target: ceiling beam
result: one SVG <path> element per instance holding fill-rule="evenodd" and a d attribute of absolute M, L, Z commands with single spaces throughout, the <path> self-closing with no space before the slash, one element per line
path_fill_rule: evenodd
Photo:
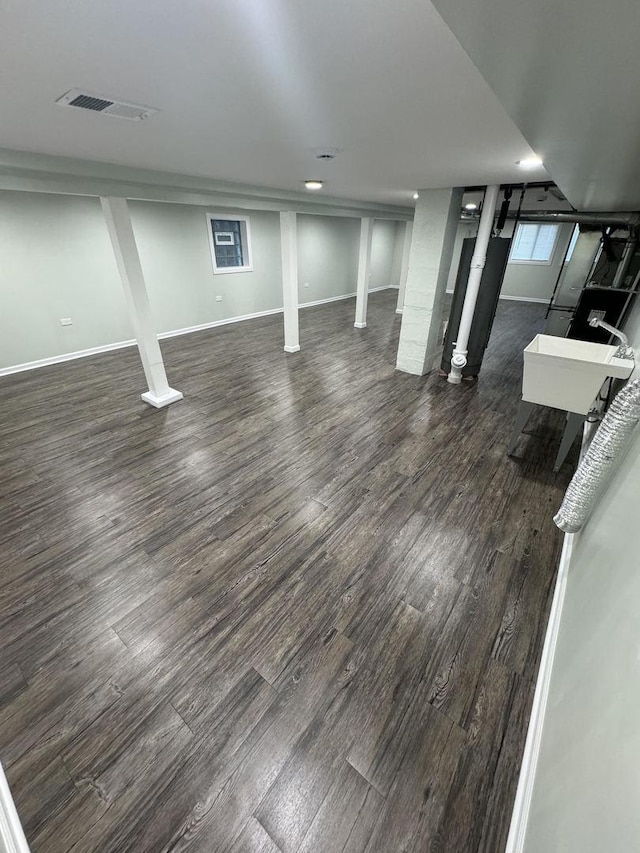
<path fill-rule="evenodd" d="M 102 197 L 122 197 L 131 200 L 172 203 L 241 210 L 261 210 L 277 212 L 294 209 L 297 213 L 360 218 L 365 217 L 406 221 L 414 218 L 412 208 L 316 195 L 312 198 L 307 194 L 268 188 L 214 181 L 210 179 L 146 170 L 101 163 L 0 149 L 0 189 L 18 191 Z"/>

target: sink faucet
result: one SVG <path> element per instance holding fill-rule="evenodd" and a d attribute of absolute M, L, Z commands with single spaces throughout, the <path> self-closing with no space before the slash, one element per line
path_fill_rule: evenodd
<path fill-rule="evenodd" d="M 592 317 L 588 322 L 591 327 L 596 328 L 600 327 L 619 340 L 619 344 L 614 356 L 615 358 L 630 359 L 634 360 L 634 352 L 632 347 L 630 347 L 628 339 L 624 333 L 597 317 Z"/>

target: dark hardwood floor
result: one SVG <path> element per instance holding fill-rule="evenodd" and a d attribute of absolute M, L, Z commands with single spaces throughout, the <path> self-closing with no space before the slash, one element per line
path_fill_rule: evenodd
<path fill-rule="evenodd" d="M 353 329 L 353 300 L 301 312 L 301 354 L 283 354 L 280 315 L 163 342 L 170 380 L 186 400 L 159 412 L 139 401 L 145 385 L 135 350 L 126 350 L 0 379 L 0 753 L 33 853 L 202 851 L 208 853 L 424 853 L 497 853 L 504 848 L 561 540 L 551 520 L 571 473 L 568 465 L 557 478 L 551 472 L 562 421 L 557 412 L 542 413 L 519 442 L 519 458 L 507 459 L 504 450 L 520 391 L 521 350 L 543 323 L 541 306 L 502 302 L 480 382 L 454 387 L 434 375 L 420 378 L 393 372 L 400 319 L 394 312 L 395 291 L 371 295 L 367 330 Z"/>

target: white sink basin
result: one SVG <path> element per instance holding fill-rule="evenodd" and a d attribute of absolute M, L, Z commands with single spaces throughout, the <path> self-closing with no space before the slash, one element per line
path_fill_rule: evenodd
<path fill-rule="evenodd" d="M 615 358 L 616 346 L 608 345 L 538 334 L 524 351 L 523 400 L 534 403 L 587 415 L 603 383 L 608 377 L 629 378 L 634 368 L 634 360 Z"/>

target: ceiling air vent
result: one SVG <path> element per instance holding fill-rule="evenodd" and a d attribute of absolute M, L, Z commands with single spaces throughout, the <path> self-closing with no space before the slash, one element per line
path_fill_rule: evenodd
<path fill-rule="evenodd" d="M 57 99 L 56 103 L 63 105 L 101 113 L 105 115 L 134 120 L 142 120 L 156 113 L 156 109 L 94 95 L 80 90 L 74 89 Z"/>

